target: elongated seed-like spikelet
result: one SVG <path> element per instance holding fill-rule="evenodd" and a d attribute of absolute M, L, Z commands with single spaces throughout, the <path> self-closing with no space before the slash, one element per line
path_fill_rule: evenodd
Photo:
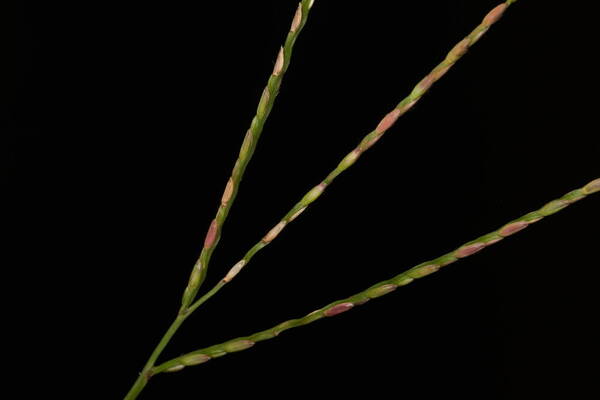
<path fill-rule="evenodd" d="M 246 337 L 242 337 L 175 358 L 156 367 L 153 373 L 178 370 L 185 364 L 185 357 L 204 355 L 208 357 L 215 353 L 223 354 L 248 348 L 257 342 L 273 338 L 285 330 L 305 325 L 325 317 L 331 317 L 347 311 L 372 299 L 380 297 L 394 291 L 397 287 L 407 285 L 415 280 L 431 274 L 446 266 L 462 258 L 472 255 L 501 240 L 524 229 L 530 225 L 582 199 L 592 193 L 600 191 L 600 178 L 589 183 L 582 188 L 570 192 L 558 199 L 547 203 L 539 209 L 524 215 L 502 226 L 498 229 L 469 242 L 446 254 L 435 259 L 424 262 L 388 280 L 380 282 L 357 294 L 330 304 L 312 312 L 301 318 L 286 321 L 271 328 Z M 553 204 L 561 204 L 558 208 Z M 548 210 L 553 210 L 549 214 Z"/>

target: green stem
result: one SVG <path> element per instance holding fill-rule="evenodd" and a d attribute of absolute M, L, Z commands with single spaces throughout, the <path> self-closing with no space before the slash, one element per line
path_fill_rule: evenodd
<path fill-rule="evenodd" d="M 141 374 L 140 374 L 134 383 L 134 384 L 125 397 L 125 400 L 133 400 L 137 398 L 148 382 L 148 378 L 147 378 Z"/>
<path fill-rule="evenodd" d="M 156 374 L 167 371 L 177 371 L 187 366 L 200 364 L 217 357 L 252 347 L 257 342 L 274 338 L 284 331 L 296 327 L 302 326 L 323 318 L 339 314 L 373 299 L 389 293 L 398 288 L 437 271 L 447 265 L 476 253 L 481 250 L 505 238 L 526 228 L 530 225 L 565 208 L 571 204 L 584 198 L 588 195 L 600 191 L 600 177 L 579 189 L 573 190 L 560 198 L 549 202 L 537 210 L 526 214 L 506 224 L 494 231 L 464 244 L 456 249 L 435 259 L 424 262 L 392 278 L 378 283 L 357 294 L 331 303 L 300 318 L 288 320 L 273 327 L 251 335 L 230 340 L 226 342 L 195 351 L 170 360 L 154 368 L 153 372 Z"/>
<path fill-rule="evenodd" d="M 134 384 L 126 396 L 124 400 L 132 400 L 136 398 L 146 385 L 151 377 L 156 373 L 154 366 L 158 358 L 166 346 L 183 323 L 192 312 L 209 299 L 220 289 L 219 285 L 216 285 L 213 289 L 200 298 L 197 302 L 184 313 L 179 314 L 163 336 L 146 363 L 142 371 L 139 375 Z"/>
<path fill-rule="evenodd" d="M 236 196 L 247 165 L 251 159 L 265 123 L 269 115 L 279 91 L 283 77 L 289 66 L 295 41 L 306 23 L 313 0 L 302 0 L 299 4 L 283 47 L 279 51 L 273 70 L 263 91 L 254 117 L 242 143 L 238 158 L 223 193 L 220 204 L 215 217 L 212 221 L 208 230 L 201 253 L 191 273 L 188 284 L 183 294 L 181 312 L 184 312 L 196 296 L 199 288 L 204 281 L 211 256 L 220 239 L 223 226 Z"/>
<path fill-rule="evenodd" d="M 343 158 L 335 169 L 328 174 L 323 181 L 314 187 L 303 196 L 278 223 L 233 266 L 221 282 L 228 283 L 248 264 L 254 255 L 277 237 L 285 227 L 302 213 L 310 204 L 314 202 L 333 181 L 339 175 L 355 163 L 360 156 L 381 138 L 384 134 L 396 121 L 402 115 L 406 112 L 430 89 L 432 85 L 444 75 L 491 26 L 499 20 L 512 1 L 508 1 L 497 6 L 486 15 L 483 20 L 466 38 L 459 42 L 433 70 L 415 86 L 411 93 L 380 121 L 376 128 L 364 137 L 357 147 Z M 223 286 L 220 282 L 217 291 Z"/>
<path fill-rule="evenodd" d="M 180 314 L 169 327 L 152 353 L 131 389 L 125 397 L 125 400 L 132 400 L 136 398 L 146 385 L 153 374 L 153 368 L 156 361 L 173 336 L 177 331 L 187 316 Z"/>

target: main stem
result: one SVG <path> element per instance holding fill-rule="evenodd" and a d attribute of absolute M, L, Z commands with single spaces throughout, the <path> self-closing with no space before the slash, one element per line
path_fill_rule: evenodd
<path fill-rule="evenodd" d="M 183 313 L 179 313 L 177 317 L 169 327 L 152 353 L 141 372 L 126 396 L 124 400 L 132 400 L 136 399 L 154 373 L 153 369 L 158 358 L 164 349 L 178 330 L 182 324 L 192 312 L 215 294 L 220 289 L 220 285 L 216 285 L 212 290 L 208 292 L 197 301 L 193 309 L 189 309 Z"/>
<path fill-rule="evenodd" d="M 125 400 L 132 400 L 136 398 L 146 385 L 152 375 L 152 369 L 158 358 L 175 333 L 189 314 L 179 314 L 170 326 L 152 353 L 141 372 L 128 393 L 125 398 Z"/>

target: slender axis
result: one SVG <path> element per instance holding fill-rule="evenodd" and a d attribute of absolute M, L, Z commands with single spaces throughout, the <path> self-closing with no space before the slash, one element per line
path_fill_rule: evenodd
<path fill-rule="evenodd" d="M 314 0 L 302 0 L 299 4 L 283 47 L 281 47 L 277 56 L 273 70 L 263 91 L 254 117 L 246 134 L 240 149 L 238 158 L 226 185 L 215 217 L 210 224 L 201 253 L 191 273 L 188 284 L 183 294 L 181 312 L 185 312 L 190 303 L 194 300 L 199 288 L 204 281 L 211 256 L 221 237 L 222 229 L 231 207 L 236 197 L 245 169 L 253 155 L 256 146 L 278 93 L 284 75 L 290 64 L 294 44 L 306 22 Z"/>
<path fill-rule="evenodd" d="M 180 370 L 187 366 L 196 365 L 227 354 L 250 348 L 257 342 L 273 338 L 279 335 L 283 331 L 308 324 L 323 318 L 333 316 L 349 310 L 370 300 L 392 292 L 399 287 L 435 272 L 447 265 L 469 256 L 505 238 L 526 228 L 536 222 L 563 209 L 573 203 L 584 198 L 588 195 L 600 191 L 600 178 L 597 178 L 583 187 L 572 191 L 557 199 L 549 202 L 539 209 L 524 215 L 506 224 L 494 231 L 464 244 L 453 251 L 432 260 L 424 262 L 390 279 L 380 282 L 357 294 L 331 303 L 300 318 L 289 320 L 267 329 L 249 336 L 241 337 L 186 354 L 163 363 L 153 369 L 153 373 L 171 372 Z"/>
<path fill-rule="evenodd" d="M 334 180 L 340 174 L 354 164 L 361 155 L 378 141 L 391 126 L 396 122 L 398 118 L 414 106 L 431 87 L 439 79 L 462 57 L 473 44 L 477 42 L 490 27 L 500 19 L 510 4 L 517 0 L 513 0 L 501 4 L 492 9 L 484 18 L 482 22 L 465 38 L 453 47 L 441 63 L 434 68 L 427 76 L 417 83 L 412 92 L 381 120 L 374 130 L 365 136 L 355 149 L 345 156 L 334 170 L 329 173 L 323 181 L 308 191 L 300 201 L 294 205 L 288 213 L 257 243 L 236 263 L 216 286 L 216 293 L 236 276 L 250 261 L 255 254 L 274 240 L 286 226 L 301 214 L 311 203 L 315 201 Z M 200 305 L 196 302 L 191 305 L 188 311 L 192 312 Z"/>

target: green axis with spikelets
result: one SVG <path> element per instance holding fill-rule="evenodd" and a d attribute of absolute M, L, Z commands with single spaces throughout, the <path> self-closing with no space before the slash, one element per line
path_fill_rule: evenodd
<path fill-rule="evenodd" d="M 584 198 L 590 194 L 600 191 L 600 177 L 581 188 L 574 190 L 555 200 L 549 202 L 539 209 L 513 220 L 494 231 L 464 244 L 456 249 L 435 259 L 424 262 L 392 278 L 378 283 L 357 294 L 331 303 L 300 318 L 288 320 L 273 327 L 251 335 L 234 339 L 180 356 L 157 366 L 152 370 L 153 374 L 178 371 L 187 366 L 197 365 L 230 353 L 248 349 L 258 342 L 274 338 L 284 331 L 311 323 L 326 317 L 334 316 L 349 310 L 372 299 L 377 298 L 392 292 L 401 286 L 407 285 L 415 280 L 431 274 L 445 266 L 476 253 L 485 248 L 499 241 L 524 229 L 545 217 L 551 215 Z"/>
<path fill-rule="evenodd" d="M 210 225 L 204 241 L 203 249 L 191 273 L 188 284 L 184 292 L 182 300 L 181 313 L 184 313 L 189 305 L 194 299 L 205 278 L 211 256 L 221 237 L 222 228 L 237 194 L 245 169 L 253 155 L 256 146 L 279 91 L 283 77 L 289 66 L 295 42 L 306 22 L 314 0 L 304 0 L 299 3 L 283 47 L 281 47 L 275 62 L 274 68 L 263 91 L 254 117 L 242 143 L 239 154 L 230 177 L 225 187 L 217 213 Z"/>

